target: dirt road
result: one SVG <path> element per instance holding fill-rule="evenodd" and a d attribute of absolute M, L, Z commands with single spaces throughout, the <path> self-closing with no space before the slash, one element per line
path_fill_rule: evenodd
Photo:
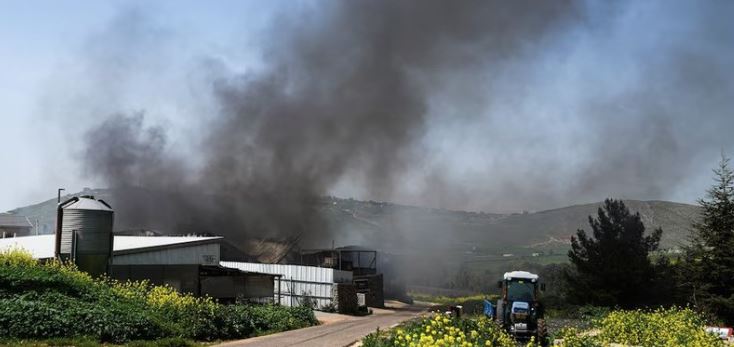
<path fill-rule="evenodd" d="M 255 346 L 264 347 L 301 346 L 307 347 L 326 346 L 342 347 L 350 345 L 378 328 L 385 329 L 396 324 L 414 317 L 427 310 L 427 306 L 408 306 L 403 308 L 387 309 L 375 309 L 375 313 L 369 316 L 361 317 L 350 317 L 317 326 L 270 335 L 242 340 L 233 341 L 218 345 L 218 347 L 231 347 L 244 346 L 251 347 Z"/>

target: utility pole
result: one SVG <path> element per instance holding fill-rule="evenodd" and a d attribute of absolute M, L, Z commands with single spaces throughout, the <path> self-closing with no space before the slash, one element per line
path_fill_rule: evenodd
<path fill-rule="evenodd" d="M 61 192 L 64 191 L 66 190 L 63 188 L 59 188 L 57 192 L 57 203 L 60 203 L 60 200 Z"/>

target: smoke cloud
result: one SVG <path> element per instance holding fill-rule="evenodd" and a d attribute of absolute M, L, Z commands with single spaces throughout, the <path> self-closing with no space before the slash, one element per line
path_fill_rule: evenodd
<path fill-rule="evenodd" d="M 333 194 L 446 208 L 503 211 L 549 208 L 567 204 L 601 200 L 608 196 L 648 199 L 685 198 L 692 177 L 724 148 L 732 148 L 734 141 L 726 132 L 734 125 L 732 89 L 733 33 L 728 22 L 734 6 L 724 3 L 623 2 L 607 5 L 581 1 L 352 1 L 335 3 L 313 2 L 276 15 L 259 41 L 260 68 L 242 72 L 224 59 L 212 57 L 195 73 L 208 75 L 197 81 L 212 114 L 202 115 L 188 149 L 176 151 L 165 128 L 148 124 L 143 114 L 117 109 L 85 134 L 84 167 L 89 176 L 99 177 L 118 192 L 117 210 L 131 226 L 145 225 L 171 231 L 187 230 L 261 237 L 333 234 L 316 209 L 320 196 Z"/>
<path fill-rule="evenodd" d="M 532 5 L 521 2 L 500 6 L 492 2 L 474 1 L 451 4 L 439 1 L 421 3 L 379 1 L 337 4 L 329 9 L 305 9 L 303 13 L 287 13 L 276 19 L 263 52 L 268 63 L 262 71 L 250 74 L 231 74 L 215 78 L 213 90 L 220 112 L 205 129 L 205 139 L 200 149 L 205 161 L 200 171 L 190 173 L 180 161 L 165 154 L 165 132 L 159 128 L 144 128 L 142 116 L 115 116 L 88 132 L 86 162 L 88 171 L 103 177 L 122 194 L 139 191 L 135 187 L 149 191 L 188 194 L 187 204 L 171 209 L 175 216 L 195 216 L 195 223 L 215 228 L 219 225 L 261 235 L 290 235 L 325 228 L 312 203 L 349 172 L 359 172 L 368 190 L 379 196 L 388 196 L 394 188 L 395 178 L 427 154 L 415 145 L 425 132 L 430 92 L 441 77 L 468 68 L 482 69 L 501 62 L 562 24 L 575 13 L 573 4 L 565 2 Z M 140 217 L 141 213 L 123 203 L 124 215 Z M 162 213 L 158 207 L 143 220 L 149 223 Z M 227 222 L 210 224 L 215 214 Z M 125 199 L 139 204 L 146 199 Z"/>

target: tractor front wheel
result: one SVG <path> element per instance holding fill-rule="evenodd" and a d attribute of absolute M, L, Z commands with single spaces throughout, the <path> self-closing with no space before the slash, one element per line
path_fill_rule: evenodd
<path fill-rule="evenodd" d="M 548 347 L 550 344 L 548 333 L 548 331 L 546 323 L 544 319 L 539 319 L 537 325 L 537 334 L 536 339 L 538 343 L 541 347 Z"/>

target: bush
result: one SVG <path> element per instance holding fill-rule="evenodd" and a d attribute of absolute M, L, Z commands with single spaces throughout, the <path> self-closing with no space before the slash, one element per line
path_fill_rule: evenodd
<path fill-rule="evenodd" d="M 575 328 L 564 328 L 555 335 L 555 339 L 562 339 L 563 342 L 558 345 L 560 347 L 601 347 L 602 345 L 595 337 L 590 335 L 588 332 L 584 333 Z"/>
<path fill-rule="evenodd" d="M 48 293 L 38 294 L 33 293 L 26 295 L 0 299 L 0 336 L 23 338 L 85 336 L 91 336 L 103 341 L 122 342 L 134 339 L 153 339 L 170 335 L 174 332 L 160 321 L 164 320 L 153 313 L 131 309 L 122 303 L 110 303 L 106 306 L 79 300 L 57 293 Z"/>
<path fill-rule="evenodd" d="M 443 313 L 436 313 L 432 316 L 414 320 L 404 324 L 395 329 L 384 332 L 378 331 L 367 336 L 363 340 L 363 347 L 412 346 L 461 346 L 465 345 L 480 346 L 515 347 L 516 343 L 502 328 L 487 318 L 467 319 L 460 319 Z"/>
<path fill-rule="evenodd" d="M 13 347 L 98 347 L 101 345 L 99 341 L 85 337 L 78 337 L 76 338 L 55 338 L 43 340 L 14 340 L 0 339 L 0 346 Z M 126 342 L 124 346 L 131 347 L 199 347 L 203 345 L 181 338 L 165 338 L 156 340 L 138 340 Z M 114 346 L 105 343 L 104 346 Z"/>
<path fill-rule="evenodd" d="M 252 306 L 251 309 L 255 330 L 259 334 L 290 330 L 319 324 L 310 308 L 304 306 L 294 307 L 289 307 L 270 305 L 263 305 L 261 306 Z"/>
<path fill-rule="evenodd" d="M 564 338 L 563 343 L 559 346 L 566 347 L 604 346 L 615 344 L 651 347 L 676 346 L 687 346 L 710 347 L 724 346 L 723 342 L 713 335 L 706 333 L 704 329 L 705 323 L 700 315 L 689 309 L 671 308 L 652 311 L 635 310 L 631 311 L 613 311 L 593 323 L 593 332 L 581 332 L 575 329 L 566 329 L 558 334 L 556 338 Z"/>
<path fill-rule="evenodd" d="M 169 287 L 153 286 L 146 282 L 119 282 L 107 279 L 94 279 L 70 265 L 53 261 L 42 264 L 23 251 L 0 252 L 0 336 L 7 338 L 33 339 L 44 338 L 85 337 L 104 342 L 122 343 L 134 340 L 146 340 L 172 338 L 171 345 L 180 344 L 181 339 L 207 340 L 244 338 L 264 333 L 281 331 L 318 324 L 312 311 L 307 308 L 293 308 L 277 306 L 220 305 L 208 298 L 199 298 L 186 294 L 182 294 Z"/>

